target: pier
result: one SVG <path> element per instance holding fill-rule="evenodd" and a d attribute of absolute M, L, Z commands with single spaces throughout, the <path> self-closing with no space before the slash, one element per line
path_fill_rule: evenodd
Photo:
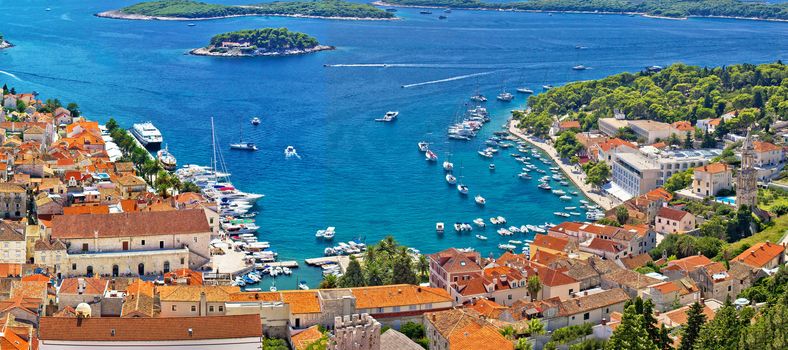
<path fill-rule="evenodd" d="M 262 264 L 267 265 L 273 267 L 281 267 L 296 268 L 300 267 L 297 261 L 291 260 L 291 261 L 271 262 L 264 263 Z"/>
<path fill-rule="evenodd" d="M 346 271 L 348 265 L 350 261 L 350 255 L 340 255 L 338 256 L 332 256 L 316 258 L 309 258 L 304 260 L 308 265 L 315 266 L 321 266 L 326 264 L 333 263 L 338 264 L 340 267 L 342 272 Z M 360 263 L 363 259 L 362 253 L 354 255 Z"/>

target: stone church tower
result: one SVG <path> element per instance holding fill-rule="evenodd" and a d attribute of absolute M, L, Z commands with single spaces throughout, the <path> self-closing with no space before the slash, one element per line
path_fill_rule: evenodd
<path fill-rule="evenodd" d="M 754 161 L 755 157 L 751 134 L 749 130 L 741 148 L 741 169 L 737 178 L 736 191 L 736 206 L 746 205 L 752 209 L 757 203 L 757 171 L 754 167 Z"/>

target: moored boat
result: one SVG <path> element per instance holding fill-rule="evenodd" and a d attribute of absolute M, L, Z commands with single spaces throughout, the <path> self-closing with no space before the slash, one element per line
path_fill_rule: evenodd
<path fill-rule="evenodd" d="M 174 155 L 169 152 L 167 146 L 157 152 L 157 159 L 162 166 L 165 170 L 172 171 L 176 169 L 177 165 L 177 160 Z"/>

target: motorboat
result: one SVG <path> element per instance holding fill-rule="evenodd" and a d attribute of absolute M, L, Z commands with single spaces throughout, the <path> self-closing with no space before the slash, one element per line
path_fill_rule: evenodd
<path fill-rule="evenodd" d="M 505 228 L 501 228 L 497 230 L 497 233 L 502 236 L 508 236 L 513 235 L 513 233 L 507 229 Z"/>
<path fill-rule="evenodd" d="M 570 215 L 575 216 L 579 216 L 582 214 L 579 212 L 569 212 Z"/>
<path fill-rule="evenodd" d="M 427 150 L 425 154 L 426 160 L 429 161 L 434 162 L 438 160 L 438 156 L 432 151 L 431 150 Z"/>
<path fill-rule="evenodd" d="M 395 121 L 399 113 L 400 112 L 394 111 L 388 111 L 382 118 L 378 118 L 374 121 L 381 122 L 390 122 Z"/>
<path fill-rule="evenodd" d="M 516 249 L 516 246 L 511 244 L 499 244 L 498 247 L 499 249 L 506 250 L 512 250 Z"/>
<path fill-rule="evenodd" d="M 439 17 L 438 15 L 438 19 L 447 19 L 448 17 L 444 15 L 440 15 Z"/>
<path fill-rule="evenodd" d="M 476 205 L 477 204 L 483 206 L 486 204 L 486 199 L 480 195 L 476 195 L 475 198 Z"/>
<path fill-rule="evenodd" d="M 447 160 L 443 162 L 443 169 L 446 171 L 452 171 L 453 169 L 453 163 Z"/>
<path fill-rule="evenodd" d="M 481 156 L 485 158 L 491 158 L 495 155 L 491 152 L 485 151 L 478 151 L 477 153 Z"/>
<path fill-rule="evenodd" d="M 574 210 L 578 208 L 575 206 L 567 206 L 563 209 L 568 210 Z"/>
<path fill-rule="evenodd" d="M 538 188 L 545 190 L 551 190 L 551 186 L 549 184 L 545 183 L 540 183 L 542 184 L 538 185 Z"/>
<path fill-rule="evenodd" d="M 566 217 L 570 217 L 570 214 L 569 213 L 561 212 L 554 212 L 553 214 L 557 216 Z"/>
<path fill-rule="evenodd" d="M 429 143 L 424 141 L 422 141 L 418 143 L 418 147 L 421 152 L 427 152 L 429 149 Z"/>
<path fill-rule="evenodd" d="M 193 23 L 189 23 L 190 24 L 186 24 L 188 25 L 186 26 L 193 27 L 197 25 Z"/>
<path fill-rule="evenodd" d="M 456 183 L 457 180 L 456 177 L 451 174 L 447 174 L 445 178 L 446 182 L 451 185 L 457 184 Z"/>
<path fill-rule="evenodd" d="M 518 176 L 520 179 L 527 180 L 532 179 L 532 177 L 526 172 L 521 172 L 523 173 L 519 173 Z"/>
<path fill-rule="evenodd" d="M 506 224 L 507 221 L 506 221 L 505 217 L 501 216 L 497 216 L 497 218 L 500 224 Z"/>
<path fill-rule="evenodd" d="M 249 142 L 241 142 L 237 143 L 231 143 L 230 146 L 231 149 L 240 150 L 253 151 L 257 151 L 258 147 L 253 143 Z"/>
<path fill-rule="evenodd" d="M 470 99 L 473 101 L 478 102 L 486 102 L 487 100 L 487 99 L 484 95 L 480 94 L 475 94 L 477 95 L 473 95 Z"/>
<path fill-rule="evenodd" d="M 255 126 L 259 125 L 261 122 L 259 118 L 257 117 L 255 117 L 251 119 L 251 124 Z"/>
<path fill-rule="evenodd" d="M 476 238 L 482 240 L 487 240 L 487 237 L 482 235 L 476 234 L 478 235 L 475 235 Z"/>
<path fill-rule="evenodd" d="M 177 165 L 177 159 L 169 152 L 167 146 L 157 152 L 157 160 L 162 166 L 165 170 L 172 171 L 176 169 Z"/>
<path fill-rule="evenodd" d="M 499 101 L 508 102 L 512 101 L 514 99 L 514 95 L 508 92 L 502 92 L 496 97 Z"/>
<path fill-rule="evenodd" d="M 514 226 L 510 226 L 508 229 L 510 232 L 515 233 L 520 233 L 520 231 L 518 227 Z"/>
<path fill-rule="evenodd" d="M 428 10 L 423 10 L 418 13 L 423 14 L 427 15 L 432 14 L 432 12 Z"/>
<path fill-rule="evenodd" d="M 308 290 L 310 289 L 306 282 L 307 281 L 301 281 L 299 282 L 298 287 L 300 290 Z"/>
<path fill-rule="evenodd" d="M 296 157 L 300 157 L 299 156 L 296 150 L 293 146 L 287 146 L 285 150 L 284 151 L 286 158 Z"/>
<path fill-rule="evenodd" d="M 508 243 L 511 244 L 522 244 L 523 242 L 519 240 L 509 240 Z"/>
<path fill-rule="evenodd" d="M 436 225 L 436 232 L 441 233 L 443 233 L 445 228 L 445 226 L 443 222 L 437 222 Z"/>
<path fill-rule="evenodd" d="M 491 165 L 490 163 L 488 167 L 489 169 L 490 170 L 495 170 L 496 168 L 495 164 L 491 163 Z"/>
<path fill-rule="evenodd" d="M 552 193 L 557 195 L 562 196 L 566 194 L 566 192 L 562 190 L 558 189 L 559 190 L 552 190 Z"/>
<path fill-rule="evenodd" d="M 467 195 L 469 191 L 469 189 L 466 185 L 462 184 L 458 184 L 457 186 L 457 190 L 458 190 L 460 194 L 465 195 Z"/>
<path fill-rule="evenodd" d="M 162 133 L 154 126 L 152 122 L 144 122 L 142 123 L 135 123 L 131 129 L 131 133 L 143 146 L 148 147 L 159 147 L 163 141 Z"/>
<path fill-rule="evenodd" d="M 545 90 L 549 90 L 553 88 L 553 86 L 549 84 L 546 84 L 541 87 Z"/>
<path fill-rule="evenodd" d="M 590 68 L 586 66 L 585 66 L 581 64 L 582 65 L 579 65 L 572 67 L 572 69 L 577 71 L 586 70 Z"/>
<path fill-rule="evenodd" d="M 477 218 L 473 220 L 473 223 L 477 225 L 477 226 L 482 228 L 486 226 L 484 219 L 480 218 Z"/>
<path fill-rule="evenodd" d="M 562 200 L 568 201 L 572 199 L 572 197 L 567 195 L 563 195 L 558 198 Z"/>
<path fill-rule="evenodd" d="M 523 87 L 519 88 L 518 88 L 515 90 L 519 93 L 529 94 L 533 94 L 534 92 L 533 90 Z"/>

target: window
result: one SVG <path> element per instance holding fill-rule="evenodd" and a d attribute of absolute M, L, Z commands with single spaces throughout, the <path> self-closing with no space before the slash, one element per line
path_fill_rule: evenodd
<path fill-rule="evenodd" d="M 572 316 L 571 319 L 574 320 L 575 318 L 575 316 Z"/>
<path fill-rule="evenodd" d="M 209 306 L 209 312 L 214 312 L 214 306 Z"/>
<path fill-rule="evenodd" d="M 176 305 L 172 305 L 171 309 L 173 310 L 171 311 L 176 311 Z"/>
<path fill-rule="evenodd" d="M 74 263 L 72 265 L 72 270 L 76 270 L 77 269 L 77 265 L 78 264 Z"/>
<path fill-rule="evenodd" d="M 141 245 L 144 246 L 145 244 L 145 240 L 143 240 L 145 239 L 141 240 Z"/>
<path fill-rule="evenodd" d="M 82 247 L 82 251 L 87 251 L 89 250 L 89 246 L 88 243 L 83 243 Z"/>
<path fill-rule="evenodd" d="M 570 297 L 573 293 L 574 292 L 573 289 L 572 290 L 570 287 L 569 292 Z"/>
<path fill-rule="evenodd" d="M 194 238 L 193 236 L 193 240 L 196 244 L 198 242 L 198 238 L 195 236 Z"/>
<path fill-rule="evenodd" d="M 512 300 L 512 296 L 510 293 L 508 296 L 508 300 Z"/>
<path fill-rule="evenodd" d="M 191 311 L 194 312 L 196 312 L 196 306 L 192 305 L 191 307 Z"/>
<path fill-rule="evenodd" d="M 605 313 L 609 313 L 609 308 L 606 308 L 605 311 Z"/>
<path fill-rule="evenodd" d="M 414 311 L 412 310 L 417 310 L 418 308 L 418 306 L 416 305 L 410 305 L 409 308 L 409 310 Z"/>
<path fill-rule="evenodd" d="M 378 313 L 382 313 L 384 312 L 384 308 L 378 308 L 377 311 Z"/>
<path fill-rule="evenodd" d="M 219 307 L 218 305 L 218 310 L 219 312 L 223 312 L 224 311 L 224 307 L 220 305 Z"/>
<path fill-rule="evenodd" d="M 398 312 L 400 311 L 400 307 L 398 306 L 394 306 L 393 309 L 394 312 Z"/>
<path fill-rule="evenodd" d="M 160 241 L 159 244 L 159 248 L 162 249 L 164 248 L 164 241 Z"/>
<path fill-rule="evenodd" d="M 584 320 L 588 320 L 590 317 L 590 313 L 585 313 L 583 316 L 583 318 Z"/>
<path fill-rule="evenodd" d="M 180 258 L 180 263 L 182 266 L 185 262 L 184 258 Z"/>

